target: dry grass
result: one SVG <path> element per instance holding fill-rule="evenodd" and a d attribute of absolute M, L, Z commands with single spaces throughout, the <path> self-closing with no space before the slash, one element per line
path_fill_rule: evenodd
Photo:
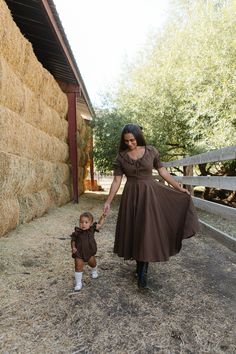
<path fill-rule="evenodd" d="M 28 224 L 22 225 L 5 237 L 0 239 L 1 305 L 1 315 L 0 352 L 5 353 L 96 353 L 115 353 L 124 354 L 137 353 L 186 354 L 207 353 L 212 354 L 235 353 L 235 338 L 233 328 L 232 306 L 235 299 L 235 291 L 232 280 L 235 263 L 235 254 L 212 240 L 206 238 L 202 235 L 186 241 L 180 254 L 167 263 L 149 265 L 149 291 L 138 291 L 133 273 L 135 267 L 132 261 L 124 261 L 115 256 L 112 252 L 115 222 L 118 204 L 116 200 L 102 231 L 97 235 L 98 249 L 97 258 L 100 276 L 97 280 L 91 280 L 87 266 L 84 273 L 84 287 L 80 293 L 73 293 L 73 261 L 70 254 L 70 234 L 78 220 L 79 212 L 89 210 L 98 218 L 101 212 L 105 195 L 92 193 L 87 193 L 81 197 L 79 205 L 69 204 L 61 208 L 50 210 L 47 215 Z"/>

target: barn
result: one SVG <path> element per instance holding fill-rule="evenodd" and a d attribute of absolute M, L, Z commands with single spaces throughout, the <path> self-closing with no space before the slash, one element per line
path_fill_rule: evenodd
<path fill-rule="evenodd" d="M 63 205 L 71 200 L 78 202 L 79 195 L 84 192 L 84 180 L 86 176 L 92 150 L 92 133 L 91 122 L 94 116 L 94 111 L 82 78 L 64 31 L 54 4 L 52 0 L 0 0 L 0 208 L 1 212 L 0 225 L 0 237 L 21 223 L 28 222 L 34 218 L 42 216 L 49 208 Z"/>

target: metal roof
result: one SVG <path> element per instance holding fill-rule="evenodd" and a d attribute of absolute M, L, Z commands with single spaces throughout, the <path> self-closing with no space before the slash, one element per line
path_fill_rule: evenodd
<path fill-rule="evenodd" d="M 52 0 L 5 0 L 12 14 L 14 20 L 24 36 L 31 42 L 36 56 L 42 64 L 57 80 L 80 86 L 82 97 L 87 105 L 92 117 L 95 115 L 89 96 L 74 57 L 55 6 Z"/>

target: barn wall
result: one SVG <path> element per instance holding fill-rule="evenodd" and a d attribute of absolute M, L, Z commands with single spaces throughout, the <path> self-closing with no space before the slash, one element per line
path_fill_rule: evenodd
<path fill-rule="evenodd" d="M 31 43 L 25 39 L 13 20 L 5 2 L 0 0 L 0 208 L 1 212 L 0 225 L 0 236 L 13 229 L 19 224 L 29 221 L 44 214 L 50 207 L 63 205 L 71 199 L 71 173 L 69 161 L 67 109 L 68 105 L 67 97 L 61 90 L 54 78 L 41 64 L 35 56 Z M 79 153 L 82 157 L 87 145 L 82 143 L 82 152 L 79 147 Z M 80 163 L 83 169 L 87 162 L 86 158 L 81 158 Z M 83 172 L 79 178 L 85 177 Z"/>

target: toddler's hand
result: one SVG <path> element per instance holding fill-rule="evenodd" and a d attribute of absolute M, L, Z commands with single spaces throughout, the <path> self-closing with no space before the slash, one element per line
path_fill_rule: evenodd
<path fill-rule="evenodd" d="M 72 250 L 72 254 L 75 254 L 77 252 L 77 248 L 73 247 Z"/>

